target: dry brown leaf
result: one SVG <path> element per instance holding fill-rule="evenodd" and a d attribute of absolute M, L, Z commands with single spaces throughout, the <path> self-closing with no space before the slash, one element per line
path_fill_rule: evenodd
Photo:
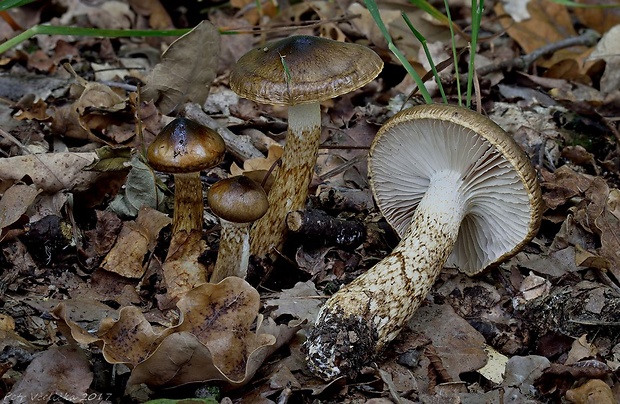
<path fill-rule="evenodd" d="M 198 260 L 201 255 L 206 249 L 206 243 L 202 238 L 201 232 L 197 231 L 193 231 L 189 235 L 183 231 L 173 234 L 166 259 L 162 265 L 164 279 L 167 289 L 167 295 L 171 302 L 175 301 L 193 288 L 206 282 L 208 278 L 207 270 L 203 264 Z"/>
<path fill-rule="evenodd" d="M 114 115 L 118 113 L 129 112 L 131 108 L 127 101 L 106 85 L 98 82 L 88 82 L 82 79 L 77 81 L 84 88 L 80 96 L 74 103 L 52 110 L 52 130 L 65 136 L 104 143 L 106 142 L 97 135 L 104 132 L 112 125 L 117 125 L 123 122 L 123 117 Z"/>
<path fill-rule="evenodd" d="M 409 328 L 416 332 L 424 335 L 431 340 L 437 354 L 453 381 L 458 381 L 461 373 L 478 370 L 487 363 L 487 355 L 484 349 L 485 341 L 483 336 L 463 319 L 455 313 L 451 306 L 446 304 L 442 305 L 433 305 L 421 307 L 407 324 Z"/>
<path fill-rule="evenodd" d="M 8 396 L 14 398 L 13 402 L 47 402 L 55 394 L 62 398 L 74 403 L 83 402 L 93 378 L 88 359 L 82 350 L 76 346 L 51 347 L 34 359 L 27 367 L 22 377 L 13 387 Z M 17 397 L 25 397 L 27 401 L 19 401 Z"/>
<path fill-rule="evenodd" d="M 19 111 L 13 117 L 18 120 L 29 120 L 46 121 L 51 119 L 47 112 L 48 106 L 46 102 L 41 99 L 37 100 L 31 105 L 26 108 Z"/>
<path fill-rule="evenodd" d="M 563 39 L 577 35 L 566 6 L 554 2 L 545 0 L 531 0 L 526 6 L 531 18 L 516 23 L 512 18 L 501 18 L 500 22 L 507 32 L 521 47 L 528 54 L 545 45 L 559 41 Z M 563 59 L 576 57 L 584 52 L 585 47 L 576 47 L 558 51 L 548 59 L 540 59 L 537 63 L 547 68 Z M 501 2 L 495 4 L 495 11 L 498 16 L 506 14 Z"/>
<path fill-rule="evenodd" d="M 139 14 L 143 16 L 149 17 L 149 27 L 155 29 L 169 29 L 173 27 L 172 20 L 165 8 L 159 0 L 129 0 L 129 5 Z"/>
<path fill-rule="evenodd" d="M 111 316 L 116 316 L 117 311 L 108 306 L 91 299 L 71 299 L 59 303 L 51 312 L 54 317 L 59 320 L 57 323 L 61 331 L 67 338 L 83 344 L 88 344 L 96 342 L 101 340 L 94 335 L 99 328 L 100 322 L 105 318 Z"/>
<path fill-rule="evenodd" d="M 270 318 L 260 324 L 256 332 L 250 331 L 258 315 L 259 301 L 259 293 L 241 278 L 230 277 L 217 284 L 204 284 L 190 291 L 177 303 L 183 315 L 182 323 L 174 329 L 174 333 L 167 336 L 153 354 L 134 369 L 128 383 L 133 384 L 145 383 L 151 387 L 165 387 L 212 380 L 223 380 L 234 386 L 240 386 L 250 381 L 253 376 L 267 357 L 292 337 L 299 329 L 298 325 L 276 325 Z"/>
<path fill-rule="evenodd" d="M 617 90 L 620 86 L 620 24 L 606 32 L 596 46 L 590 56 L 590 60 L 603 60 L 605 63 L 605 69 L 603 75 L 600 80 L 600 91 L 606 94 L 611 93 Z"/>
<path fill-rule="evenodd" d="M 271 169 L 274 164 L 282 157 L 283 149 L 279 144 L 274 144 L 269 147 L 267 157 L 263 158 L 255 158 L 246 160 L 241 168 L 235 163 L 232 164 L 230 169 L 232 176 L 240 175 L 252 171 L 267 171 Z M 274 176 L 277 171 L 277 167 L 271 172 Z"/>
<path fill-rule="evenodd" d="M 314 323 L 317 317 L 318 312 L 324 301 L 317 290 L 313 282 L 309 281 L 296 283 L 293 288 L 282 290 L 276 297 L 265 301 L 265 306 L 274 306 L 278 308 L 273 311 L 273 316 L 276 317 L 283 315 L 290 315 L 301 320 L 305 320 L 309 323 Z"/>
<path fill-rule="evenodd" d="M 617 189 L 610 190 L 602 178 L 597 177 L 585 195 L 591 202 L 587 208 L 587 215 L 591 224 L 592 230 L 600 235 L 601 243 L 599 254 L 610 261 L 609 269 L 616 279 L 620 279 L 620 191 Z"/>
<path fill-rule="evenodd" d="M 586 26 L 597 31 L 601 34 L 605 33 L 614 26 L 620 24 L 620 8 L 616 7 L 612 8 L 594 7 L 575 7 L 572 11 L 581 23 Z M 618 4 L 617 0 L 577 0 L 578 3 L 587 4 L 595 6 L 600 5 L 616 5 Z"/>
<path fill-rule="evenodd" d="M 562 166 L 553 173 L 542 171 L 543 180 L 542 185 L 543 191 L 543 199 L 545 203 L 550 209 L 554 209 L 566 203 L 573 197 L 582 194 L 590 185 L 593 180 L 592 176 L 578 173 L 567 166 Z"/>
<path fill-rule="evenodd" d="M 27 210 L 40 192 L 35 186 L 22 184 L 14 184 L 4 192 L 0 200 L 0 230 L 1 230 L 15 223 Z"/>
<path fill-rule="evenodd" d="M 149 354 L 155 350 L 161 340 L 171 332 L 171 329 L 165 329 L 160 332 L 154 329 L 152 325 L 147 321 L 142 312 L 138 307 L 130 306 L 122 308 L 119 312 L 119 316 L 118 320 L 107 318 L 103 319 L 97 334 L 104 344 L 102 351 L 104 357 L 108 363 L 122 363 L 135 366 L 142 362 Z"/>
<path fill-rule="evenodd" d="M 162 56 L 162 61 L 156 65 L 148 78 L 142 94 L 145 100 L 153 100 L 163 114 L 168 115 L 173 111 L 181 108 L 184 102 L 195 102 L 201 105 L 206 101 L 212 81 L 214 80 L 217 68 L 220 45 L 219 31 L 209 21 L 205 20 L 198 25 L 191 31 L 173 42 Z"/>
<path fill-rule="evenodd" d="M 262 346 L 274 344 L 276 339 L 273 335 L 253 333 L 250 329 L 258 314 L 260 299 L 258 292 L 245 281 L 235 277 L 230 277 L 217 284 L 203 284 L 185 294 L 177 304 L 182 314 L 182 321 L 149 358 L 138 366 L 132 374 L 129 383 L 145 383 L 150 386 L 169 386 L 198 381 L 215 380 L 227 380 L 234 383 L 241 383 L 246 377 L 246 367 L 252 353 Z"/>
<path fill-rule="evenodd" d="M 78 153 L 66 152 L 64 153 L 56 153 L 36 154 L 4 158 L 0 159 L 0 180 L 18 181 L 28 175 L 35 186 L 45 192 L 52 193 L 65 190 L 72 191 L 84 191 L 89 190 L 100 174 L 95 172 L 82 170 L 87 166 L 93 163 L 96 158 L 95 152 Z"/>
<path fill-rule="evenodd" d="M 573 342 L 567 358 L 564 364 L 567 365 L 573 365 L 580 361 L 584 359 L 591 358 L 595 358 L 598 352 L 598 350 L 595 345 L 587 341 L 587 335 L 584 334 Z"/>
<path fill-rule="evenodd" d="M 597 379 L 591 379 L 586 383 L 576 388 L 566 391 L 566 399 L 575 404 L 612 404 L 616 403 L 612 389 L 603 380 Z"/>
<path fill-rule="evenodd" d="M 106 270 L 128 278 L 140 278 L 144 273 L 145 269 L 142 264 L 145 256 L 148 251 L 152 251 L 155 246 L 159 233 L 165 226 L 169 225 L 172 221 L 167 215 L 151 208 L 141 208 L 135 221 L 128 221 L 124 222 L 123 227 L 114 246 L 107 255 L 101 266 Z"/>

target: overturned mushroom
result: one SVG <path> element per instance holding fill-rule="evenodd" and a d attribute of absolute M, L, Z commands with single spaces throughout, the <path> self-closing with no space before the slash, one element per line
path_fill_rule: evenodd
<path fill-rule="evenodd" d="M 250 253 L 249 233 L 251 224 L 264 215 L 268 207 L 267 195 L 261 185 L 246 176 L 240 175 L 218 181 L 209 190 L 207 199 L 209 207 L 220 218 L 221 228 L 220 243 L 215 267 L 210 279 L 210 283 L 217 283 L 229 276 L 246 277 Z"/>
<path fill-rule="evenodd" d="M 318 150 L 321 125 L 320 102 L 352 91 L 372 81 L 382 69 L 383 63 L 376 53 L 365 46 L 309 36 L 293 36 L 279 41 L 255 48 L 240 58 L 231 73 L 230 82 L 231 89 L 241 96 L 259 103 L 275 105 L 288 105 L 288 132 L 283 156 L 274 185 L 269 195 L 270 206 L 266 215 L 253 226 L 251 246 L 252 254 L 263 257 L 282 247 L 286 230 L 285 218 L 287 213 L 304 207 Z"/>
<path fill-rule="evenodd" d="M 173 234 L 183 231 L 189 233 L 193 230 L 202 231 L 203 213 L 204 209 L 200 171 L 217 165 L 223 160 L 226 150 L 224 141 L 216 132 L 184 117 L 179 117 L 172 121 L 162 129 L 148 148 L 147 153 L 147 159 L 152 168 L 158 171 L 174 174 L 175 190 L 173 220 Z"/>
<path fill-rule="evenodd" d="M 500 127 L 481 115 L 460 107 L 444 105 L 425 105 L 406 110 L 391 118 L 379 131 L 371 147 L 369 159 L 371 186 L 378 206 L 385 218 L 397 231 L 402 238 L 394 251 L 368 271 L 332 296 L 322 308 L 306 344 L 310 370 L 327 380 L 342 374 L 351 376 L 393 340 L 424 299 L 444 265 L 456 267 L 470 276 L 514 254 L 536 235 L 542 215 L 541 193 L 535 171 L 523 151 Z"/>

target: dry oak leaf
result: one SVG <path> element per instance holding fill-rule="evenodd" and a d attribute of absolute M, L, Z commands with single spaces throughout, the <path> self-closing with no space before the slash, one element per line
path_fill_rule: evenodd
<path fill-rule="evenodd" d="M 125 222 L 116 242 L 114 246 L 107 255 L 101 265 L 105 270 L 116 273 L 127 278 L 140 278 L 144 273 L 145 269 L 142 264 L 146 253 L 154 249 L 159 233 L 165 226 L 169 225 L 172 221 L 168 216 L 154 209 L 146 207 L 139 210 L 138 215 L 135 221 L 129 221 Z"/>
<path fill-rule="evenodd" d="M 237 386 L 248 382 L 262 363 L 265 357 L 276 349 L 278 340 L 276 336 L 262 332 L 260 326 L 255 333 L 251 329 L 258 315 L 260 300 L 259 293 L 242 278 L 229 277 L 216 284 L 205 283 L 186 293 L 177 304 L 182 314 L 182 319 L 179 325 L 173 329 L 173 333 L 164 339 L 155 352 L 146 360 L 134 369 L 128 383 L 133 384 L 146 383 L 150 388 L 176 386 L 188 383 L 212 380 L 221 380 Z"/>
<path fill-rule="evenodd" d="M 65 190 L 70 191 L 87 191 L 96 180 L 100 173 L 85 171 L 83 169 L 94 162 L 97 155 L 93 152 L 79 153 L 63 152 L 59 153 L 33 154 L 0 159 L 0 180 L 18 181 L 27 175 L 32 180 L 33 184 L 44 192 L 53 193 Z"/>
<path fill-rule="evenodd" d="M 565 6 L 552 1 L 544 0 L 530 0 L 527 6 L 530 18 L 516 23 L 512 18 L 501 18 L 500 22 L 507 32 L 521 47 L 528 54 L 541 47 L 577 35 L 572 22 L 570 14 Z M 558 51 L 548 59 L 540 59 L 537 63 L 544 67 L 549 67 L 563 59 L 579 57 L 584 51 L 585 47 L 575 47 Z M 500 1 L 495 6 L 496 15 L 505 15 L 506 13 Z"/>
<path fill-rule="evenodd" d="M 269 147 L 267 157 L 262 158 L 262 157 L 245 160 L 243 164 L 243 168 L 241 168 L 235 163 L 232 164 L 230 169 L 232 176 L 241 175 L 253 171 L 269 171 L 275 163 L 282 157 L 283 149 L 279 144 L 274 144 Z M 272 171 L 271 175 L 275 176 L 277 170 L 277 167 Z"/>
<path fill-rule="evenodd" d="M 219 58 L 220 46 L 220 38 L 218 30 L 210 22 L 205 20 L 198 24 L 195 28 L 172 43 L 162 56 L 162 61 L 156 65 L 151 73 L 147 78 L 142 94 L 144 100 L 153 100 L 163 114 L 168 115 L 173 111 L 180 109 L 185 102 L 193 102 L 203 105 L 207 98 L 211 84 L 215 77 Z"/>

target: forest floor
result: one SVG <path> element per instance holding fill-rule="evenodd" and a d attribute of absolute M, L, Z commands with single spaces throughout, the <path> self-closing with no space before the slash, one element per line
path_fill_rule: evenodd
<path fill-rule="evenodd" d="M 161 57 L 177 37 L 109 37 L 37 35 L 0 54 L 0 380 L 1 403 L 54 402 L 125 403 L 164 399 L 211 403 L 357 403 L 620 402 L 620 130 L 620 8 L 572 7 L 548 0 L 486 1 L 476 56 L 477 83 L 473 106 L 501 126 L 525 150 L 537 172 L 545 206 L 540 232 L 517 255 L 473 278 L 446 267 L 419 309 L 390 347 L 354 377 L 325 382 L 307 371 L 303 342 L 325 298 L 377 263 L 393 249 L 399 239 L 377 210 L 369 184 L 366 153 L 380 125 L 404 107 L 423 102 L 411 78 L 390 51 L 362 1 L 263 2 L 236 0 L 224 3 L 147 0 L 102 1 L 54 0 L 8 10 L 0 21 L 0 41 L 38 24 L 123 30 L 191 28 L 208 19 L 187 37 L 182 46 Z M 287 126 L 287 109 L 255 103 L 237 96 L 229 87 L 229 74 L 237 59 L 256 46 L 294 34 L 315 35 L 368 46 L 382 58 L 385 67 L 376 79 L 359 90 L 322 103 L 322 142 L 306 206 L 364 231 L 345 240 L 291 233 L 276 263 L 251 261 L 247 282 L 236 279 L 185 290 L 172 295 L 165 273 L 210 273 L 216 260 L 221 225 L 208 206 L 204 210 L 203 231 L 179 241 L 171 236 L 174 177 L 153 171 L 141 156 L 156 134 L 180 112 L 224 134 L 229 151 L 222 163 L 201 173 L 203 192 L 222 177 L 271 168 L 282 154 Z M 404 0 L 379 4 L 380 13 L 397 46 L 421 74 L 430 69 L 422 51 L 400 15 L 404 12 L 426 38 L 435 63 L 452 58 L 450 27 Z M 457 47 L 466 47 L 470 21 L 470 2 L 449 1 L 452 19 L 465 34 L 457 34 Z M 454 71 L 448 63 L 440 73 L 449 103 L 458 103 Z M 435 102 L 442 102 L 432 78 L 427 83 Z M 467 70 L 467 51 L 458 59 L 461 73 Z M 580 6 L 614 2 L 582 0 Z M 443 1 L 431 2 L 445 13 Z"/>

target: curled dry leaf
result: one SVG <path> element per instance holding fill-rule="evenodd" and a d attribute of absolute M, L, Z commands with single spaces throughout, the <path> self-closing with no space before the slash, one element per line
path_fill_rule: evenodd
<path fill-rule="evenodd" d="M 106 142 L 97 135 L 106 130 L 112 125 L 118 125 L 124 121 L 124 115 L 132 110 L 127 101 L 105 84 L 80 80 L 83 90 L 79 98 L 73 103 L 53 110 L 53 116 L 51 128 L 55 132 L 71 138 L 84 139 L 101 143 Z"/>
<path fill-rule="evenodd" d="M 135 366 L 144 360 L 158 345 L 161 340 L 173 330 L 165 329 L 161 332 L 156 331 L 144 316 L 141 310 L 137 307 L 131 306 L 127 306 L 120 310 L 118 320 L 107 318 L 102 321 L 99 329 L 98 336 L 104 343 L 102 353 L 107 362 L 112 363 L 122 363 Z"/>
<path fill-rule="evenodd" d="M 13 224 L 22 216 L 33 202 L 40 191 L 31 185 L 19 184 L 14 184 L 4 192 L 0 201 L 0 230 Z"/>
<path fill-rule="evenodd" d="M 107 270 L 129 278 L 138 278 L 142 276 L 144 272 L 142 263 L 147 252 L 152 250 L 155 246 L 160 230 L 173 221 L 168 216 L 152 208 L 143 208 L 139 211 L 136 221 L 129 221 L 125 222 L 116 242 L 114 246 L 107 255 L 102 263 L 102 267 Z"/>
<path fill-rule="evenodd" d="M 204 284 L 190 291 L 179 301 L 178 306 L 183 316 L 182 321 L 149 358 L 135 368 L 129 380 L 129 384 L 146 383 L 150 388 L 175 386 L 193 382 L 201 382 L 211 380 L 225 381 L 235 387 L 245 384 L 250 380 L 266 358 L 288 340 L 300 328 L 295 326 L 277 326 L 272 320 L 264 321 L 255 333 L 250 330 L 257 317 L 260 300 L 258 292 L 241 278 L 230 277 L 217 284 Z"/>
<path fill-rule="evenodd" d="M 209 93 L 210 86 L 216 75 L 220 45 L 219 31 L 209 22 L 205 20 L 188 33 L 184 35 L 171 44 L 162 56 L 162 61 L 153 70 L 147 79 L 147 83 L 142 93 L 144 100 L 153 100 L 163 114 L 167 115 L 181 107 L 183 103 L 190 101 L 203 105 Z"/>
<path fill-rule="evenodd" d="M 45 192 L 52 193 L 64 190 L 73 191 L 84 191 L 89 190 L 100 174 L 95 172 L 84 171 L 83 168 L 94 162 L 96 156 L 95 152 L 79 153 L 64 152 L 58 153 L 34 154 L 4 158 L 0 159 L 0 180 L 8 180 L 17 181 L 26 176 L 30 177 L 35 186 Z"/>
<path fill-rule="evenodd" d="M 235 163 L 232 164 L 230 169 L 232 176 L 241 175 L 253 171 L 267 171 L 282 157 L 283 149 L 279 144 L 274 144 L 269 146 L 267 158 L 254 158 L 246 160 L 241 168 Z M 277 166 L 272 172 L 273 177 L 277 171 Z"/>

